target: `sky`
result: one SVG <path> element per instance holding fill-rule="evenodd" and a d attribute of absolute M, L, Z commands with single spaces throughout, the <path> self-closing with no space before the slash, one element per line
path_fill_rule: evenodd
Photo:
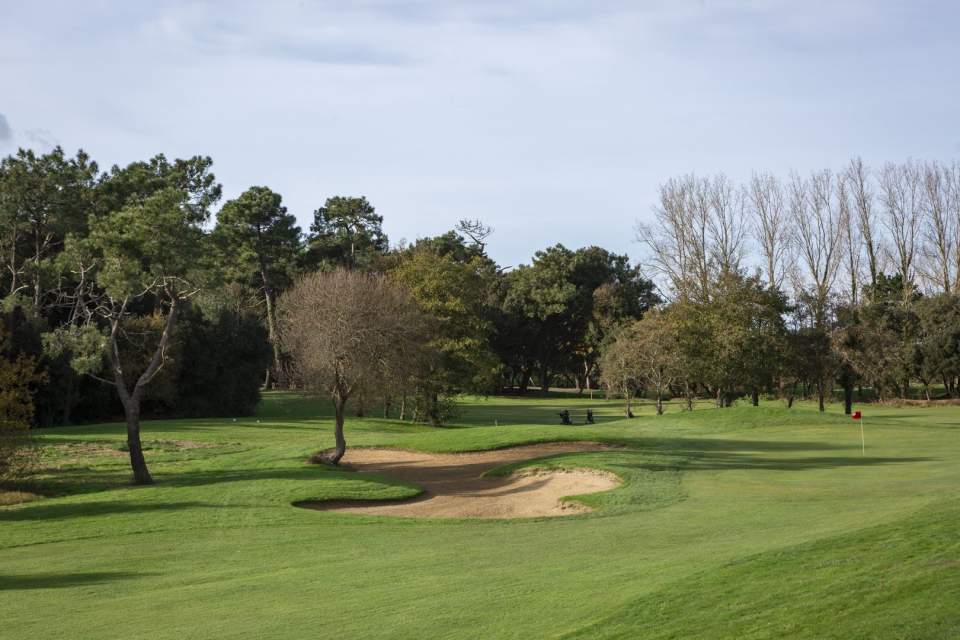
<path fill-rule="evenodd" d="M 19 147 L 84 149 L 105 168 L 164 153 L 169 157 L 210 155 L 227 199 L 251 186 L 266 185 L 278 192 L 306 230 L 316 209 L 331 195 L 366 195 L 378 210 L 392 242 L 444 233 L 462 218 L 478 218 L 495 229 L 488 250 L 503 266 L 528 262 L 534 251 L 559 242 L 572 248 L 596 244 L 639 260 L 643 248 L 633 239 L 635 222 L 650 219 L 659 184 L 676 175 L 724 173 L 741 181 L 757 169 L 784 174 L 842 167 L 855 155 L 875 166 L 888 161 L 960 159 L 960 3 L 923 1 L 730 1 L 412 0 L 225 2 L 34 1 L 0 0 L 0 156 Z"/>

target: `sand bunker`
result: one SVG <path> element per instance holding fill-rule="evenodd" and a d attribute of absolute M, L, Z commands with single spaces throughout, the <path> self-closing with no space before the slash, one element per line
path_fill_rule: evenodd
<path fill-rule="evenodd" d="M 591 511 L 583 504 L 561 501 L 561 497 L 605 491 L 620 483 L 614 475 L 585 469 L 524 473 L 498 478 L 482 478 L 484 472 L 505 464 L 564 453 L 593 452 L 616 448 L 609 445 L 579 442 L 539 444 L 492 451 L 457 454 L 433 454 L 387 449 L 349 448 L 343 462 L 360 472 L 376 473 L 415 484 L 423 488 L 424 493 L 413 499 L 402 501 L 324 501 L 300 502 L 297 506 L 323 510 L 378 515 L 439 518 L 519 518 L 566 515 Z"/>

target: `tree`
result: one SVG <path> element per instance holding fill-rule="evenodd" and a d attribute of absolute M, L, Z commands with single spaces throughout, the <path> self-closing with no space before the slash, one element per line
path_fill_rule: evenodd
<path fill-rule="evenodd" d="M 926 281 L 940 292 L 948 294 L 954 291 L 954 284 L 958 278 L 957 266 L 960 262 L 958 258 L 960 231 L 957 227 L 960 221 L 960 165 L 954 164 L 950 166 L 934 162 L 924 165 L 922 169 L 923 190 L 922 251 L 923 261 L 921 270 Z"/>
<path fill-rule="evenodd" d="M 48 347 L 52 354 L 70 350 L 74 368 L 79 372 L 88 374 L 115 388 L 125 413 L 128 446 L 135 484 L 152 484 L 153 480 L 144 458 L 140 434 L 141 405 L 146 388 L 165 364 L 179 308 L 196 291 L 194 267 L 201 259 L 205 212 L 192 207 L 187 193 L 170 187 L 159 190 L 139 203 L 129 204 L 117 212 L 104 214 L 91 220 L 89 238 L 68 238 L 64 263 L 78 283 L 67 295 L 70 301 L 71 315 L 65 326 L 49 337 Z M 130 370 L 121 348 L 126 330 L 136 308 L 147 306 L 164 315 L 159 335 L 155 340 L 140 342 L 147 358 L 141 370 Z M 109 363 L 109 378 L 101 376 L 104 352 Z"/>
<path fill-rule="evenodd" d="M 24 356 L 10 356 L 8 335 L 4 327 L 0 324 L 0 482 L 10 479 L 24 471 L 31 458 L 26 453 L 30 445 L 30 435 L 29 430 L 34 411 L 32 392 L 33 385 L 42 381 L 43 374 L 37 371 L 35 359 Z"/>
<path fill-rule="evenodd" d="M 21 148 L 16 155 L 0 160 L 0 226 L 3 230 L 0 240 L 0 249 L 5 265 L 5 278 L 9 295 L 29 290 L 30 307 L 34 317 L 38 317 L 49 300 L 43 294 L 52 288 L 47 281 L 53 279 L 52 260 L 64 247 L 67 234 L 85 233 L 98 172 L 97 166 L 81 149 L 74 158 L 68 158 L 59 146 L 50 152 L 42 155 Z"/>
<path fill-rule="evenodd" d="M 675 325 L 671 322 L 669 317 L 661 312 L 652 312 L 641 320 L 633 322 L 617 333 L 616 342 L 621 344 L 613 348 L 614 352 L 625 349 L 632 353 L 627 357 L 620 356 L 606 363 L 619 367 L 629 367 L 631 376 L 640 381 L 655 393 L 656 411 L 657 415 L 663 415 L 663 397 L 679 374 L 680 352 Z"/>
<path fill-rule="evenodd" d="M 398 264 L 391 272 L 392 277 L 409 291 L 422 311 L 433 319 L 434 334 L 427 344 L 441 355 L 437 364 L 422 382 L 427 416 L 436 426 L 444 420 L 437 397 L 468 391 L 488 391 L 497 365 L 488 345 L 493 324 L 486 309 L 496 273 L 490 260 L 477 255 L 464 261 L 456 260 L 457 252 L 442 254 L 425 243 L 419 243 L 415 247 L 403 253 Z"/>
<path fill-rule="evenodd" d="M 689 175 L 678 179 L 672 179 L 660 186 L 660 205 L 654 209 L 655 224 L 637 224 L 636 229 L 637 238 L 649 251 L 649 266 L 653 272 L 667 280 L 674 295 L 678 298 L 687 298 L 699 302 L 707 302 L 713 297 L 715 284 L 725 275 L 739 272 L 744 253 L 747 228 L 744 221 L 745 199 L 742 190 L 738 190 L 726 176 L 718 175 L 711 179 Z"/>
<path fill-rule="evenodd" d="M 388 248 L 388 239 L 382 228 L 383 217 L 377 214 L 365 197 L 351 197 L 335 196 L 327 199 L 324 206 L 314 211 L 314 219 L 307 242 L 306 264 L 311 267 L 323 267 L 328 268 L 343 267 L 349 270 L 370 267 L 376 258 L 385 254 Z"/>
<path fill-rule="evenodd" d="M 335 413 L 335 448 L 327 461 L 337 465 L 345 453 L 344 421 L 347 402 L 356 395 L 378 393 L 398 379 L 406 378 L 405 372 L 419 367 L 427 340 L 426 321 L 410 294 L 383 275 L 337 269 L 332 272 L 314 272 L 303 277 L 281 297 L 278 305 L 280 333 L 284 348 L 291 356 L 291 377 L 305 388 L 328 395 L 333 402 Z"/>
<path fill-rule="evenodd" d="M 494 232 L 493 228 L 482 223 L 481 219 L 460 219 L 456 227 L 456 231 L 471 240 L 472 248 L 481 255 L 485 255 L 486 242 L 490 235 Z"/>
<path fill-rule="evenodd" d="M 768 286 L 776 289 L 780 289 L 787 274 L 792 267 L 792 249 L 793 245 L 787 217 L 788 212 L 782 186 L 777 178 L 769 174 L 755 174 L 750 181 L 749 196 L 754 218 L 754 236 L 761 249 Z"/>
<path fill-rule="evenodd" d="M 537 252 L 530 266 L 522 265 L 508 274 L 506 279 L 507 289 L 503 303 L 505 310 L 522 318 L 527 322 L 530 338 L 533 342 L 536 361 L 539 371 L 541 392 L 546 394 L 550 385 L 550 375 L 559 358 L 569 352 L 576 338 L 573 323 L 573 308 L 578 293 L 576 284 L 572 282 L 575 254 L 561 245 L 557 245 Z"/>
<path fill-rule="evenodd" d="M 634 417 L 632 410 L 632 402 L 637 389 L 641 386 L 645 369 L 639 353 L 635 346 L 632 326 L 621 328 L 617 334 L 604 349 L 600 359 L 601 383 L 606 387 L 610 397 L 621 396 L 624 400 L 624 415 L 628 418 Z"/>
<path fill-rule="evenodd" d="M 875 287 L 880 270 L 880 261 L 883 249 L 874 207 L 875 194 L 871 178 L 871 173 L 860 158 L 852 159 L 844 176 L 852 201 L 852 214 L 856 219 L 856 227 L 859 233 L 867 257 L 870 279 L 869 285 Z"/>
<path fill-rule="evenodd" d="M 960 393 L 957 382 L 960 377 L 960 297 L 952 294 L 942 294 L 919 300 L 916 305 L 916 311 L 920 322 L 922 340 L 921 344 L 923 369 L 922 379 L 926 381 L 925 387 L 932 381 L 942 382 L 948 397 L 957 397 Z"/>
<path fill-rule="evenodd" d="M 900 274 L 891 277 L 879 272 L 876 286 L 868 287 L 865 292 L 868 302 L 858 309 L 857 322 L 839 332 L 834 332 L 833 342 L 836 353 L 861 377 L 872 386 L 877 397 L 881 402 L 889 398 L 891 389 L 905 397 L 910 378 L 916 376 L 920 364 L 917 357 L 923 354 L 919 349 L 919 321 L 912 308 L 920 297 L 915 287 L 907 301 L 903 300 L 904 283 Z"/>
<path fill-rule="evenodd" d="M 920 225 L 922 217 L 922 203 L 923 193 L 921 172 L 917 166 L 909 162 L 901 165 L 887 164 L 882 171 L 880 180 L 881 197 L 884 207 L 884 224 L 888 232 L 893 248 L 893 256 L 898 272 L 902 277 L 903 290 L 902 294 L 904 301 L 911 295 L 914 287 L 916 264 L 920 241 Z"/>
<path fill-rule="evenodd" d="M 185 194 L 183 206 L 196 217 L 206 219 L 211 209 L 221 199 L 222 189 L 211 169 L 214 161 L 208 156 L 195 156 L 185 159 L 175 159 L 172 163 L 161 153 L 148 160 L 134 162 L 122 168 L 115 164 L 98 184 L 93 209 L 94 216 L 114 213 L 129 205 L 141 204 L 156 193 L 164 189 L 173 189 Z"/>
<path fill-rule="evenodd" d="M 639 267 L 631 266 L 627 256 L 613 254 L 602 248 L 593 246 L 571 251 L 560 244 L 536 253 L 531 265 L 522 265 L 504 278 L 502 309 L 505 314 L 515 316 L 512 322 L 502 324 L 512 330 L 522 330 L 532 342 L 534 359 L 539 370 L 541 390 L 545 393 L 549 388 L 552 374 L 562 373 L 572 378 L 581 387 L 593 375 L 600 346 L 608 332 L 621 323 L 640 318 L 648 308 L 659 301 L 652 283 L 641 276 Z M 499 333 L 497 337 L 513 343 L 511 335 Z M 525 361 L 530 362 L 526 353 L 517 352 Z"/>
<path fill-rule="evenodd" d="M 268 389 L 271 381 L 271 370 L 276 371 L 280 361 L 280 349 L 277 337 L 275 304 L 277 294 L 291 281 L 300 249 L 301 230 L 296 224 L 296 220 L 281 203 L 283 198 L 266 187 L 251 187 L 237 198 L 225 203 L 218 215 L 214 235 L 223 258 L 218 262 L 228 280 L 248 284 L 254 282 L 262 292 L 269 338 L 273 351 L 272 366 L 267 369 L 265 385 Z"/>

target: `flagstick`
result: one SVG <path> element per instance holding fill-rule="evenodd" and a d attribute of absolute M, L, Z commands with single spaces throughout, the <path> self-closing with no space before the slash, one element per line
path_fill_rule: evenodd
<path fill-rule="evenodd" d="M 862 456 L 865 456 L 865 441 L 864 436 L 863 419 L 861 413 L 861 417 L 859 421 L 860 425 L 861 436 L 862 452 Z"/>

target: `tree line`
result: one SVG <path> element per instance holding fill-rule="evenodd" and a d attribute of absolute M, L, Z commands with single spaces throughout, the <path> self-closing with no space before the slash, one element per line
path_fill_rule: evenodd
<path fill-rule="evenodd" d="M 815 396 L 822 411 L 834 388 L 840 387 L 848 414 L 856 391 L 862 399 L 908 398 L 915 384 L 927 400 L 935 395 L 957 397 L 960 372 L 960 165 L 906 161 L 871 169 L 856 158 L 841 172 L 824 170 L 782 179 L 767 173 L 754 174 L 746 184 L 737 184 L 723 175 L 708 178 L 686 175 L 662 183 L 652 221 L 636 226 L 637 238 L 646 250 L 646 268 L 662 286 L 670 301 L 657 312 L 621 330 L 602 361 L 606 384 L 628 400 L 637 389 L 652 389 L 658 400 L 662 395 L 714 397 L 718 406 L 728 406 L 735 396 L 747 394 L 756 405 L 760 393 L 783 397 L 790 405 L 798 392 Z"/>
<path fill-rule="evenodd" d="M 596 388 L 601 347 L 613 327 L 639 317 L 659 301 L 652 284 L 628 258 L 594 246 L 574 251 L 557 244 L 537 253 L 529 265 L 505 271 L 486 254 L 491 229 L 478 220 L 462 220 L 448 233 L 390 246 L 381 217 L 365 197 L 333 196 L 313 211 L 311 226 L 304 232 L 275 190 L 256 185 L 225 203 L 209 156 L 169 160 L 163 155 L 103 170 L 82 150 L 71 156 L 57 147 L 46 154 L 22 149 L 0 161 L 0 248 L 4 371 L 17 371 L 19 405 L 9 404 L 16 429 L 123 417 L 136 482 L 151 482 L 140 440 L 141 416 L 234 416 L 252 413 L 262 388 L 285 387 L 328 390 L 341 417 L 349 400 L 352 411 L 441 424 L 452 416 L 456 393 L 526 392 L 534 381 L 544 393 L 554 384 Z M 345 367 L 342 350 L 322 351 L 298 338 L 297 327 L 321 325 L 328 347 L 338 325 L 330 319 L 346 317 L 349 327 L 367 332 L 342 334 L 356 363 L 351 378 L 303 359 L 304 353 L 325 353 Z M 363 347 L 389 343 L 407 346 L 362 357 Z M 402 331 L 385 343 L 372 340 L 386 325 Z M 340 302 L 360 305 L 344 317 Z M 365 296 L 345 295 L 351 287 L 368 291 Z"/>
<path fill-rule="evenodd" d="M 737 398 L 815 396 L 822 407 L 839 386 L 849 409 L 854 397 L 906 397 L 917 382 L 927 395 L 956 395 L 960 366 L 960 242 L 960 172 L 956 165 L 903 163 L 870 170 L 856 159 L 841 173 L 826 171 L 783 179 L 760 173 L 741 186 L 724 177 L 681 176 L 664 182 L 651 222 L 636 227 L 645 262 L 593 246 L 573 250 L 558 244 L 536 251 L 529 263 L 505 270 L 486 251 L 493 230 L 478 220 L 461 220 L 447 234 L 391 244 L 374 205 L 362 196 L 329 196 L 314 210 L 306 232 L 270 187 L 254 186 L 225 203 L 208 156 L 169 160 L 162 155 L 103 171 L 82 150 L 71 157 L 58 147 L 44 155 L 24 149 L 0 161 L 0 286 L 3 292 L 0 382 L 9 401 L 3 430 L 123 417 L 136 482 L 151 482 L 140 440 L 141 415 L 230 416 L 251 414 L 263 388 L 292 388 L 324 393 L 334 402 L 337 446 L 326 460 L 337 462 L 345 449 L 343 425 L 347 412 L 442 424 L 452 417 L 460 393 L 545 393 L 555 385 L 622 396 L 627 416 L 637 393 L 649 394 L 661 412 L 664 399 L 681 398 L 689 409 L 699 397 L 727 407 Z"/>

